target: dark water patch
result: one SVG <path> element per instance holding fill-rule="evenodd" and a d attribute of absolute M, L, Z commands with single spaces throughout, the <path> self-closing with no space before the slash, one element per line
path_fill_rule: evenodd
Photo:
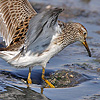
<path fill-rule="evenodd" d="M 0 48 L 2 48 L 6 47 L 5 44 L 5 42 L 3 41 L 1 42 L 0 43 Z"/>
<path fill-rule="evenodd" d="M 97 76 L 100 74 L 99 69 L 100 67 L 89 65 L 91 64 L 87 64 L 85 63 L 81 64 L 77 63 L 78 64 L 70 64 L 72 65 L 68 64 L 64 65 L 64 67 L 70 70 L 75 71 L 79 73 L 89 75 L 89 77 L 94 78 L 99 77 Z M 95 76 L 96 77 L 94 77 L 94 76 Z"/>
<path fill-rule="evenodd" d="M 94 32 L 100 35 L 100 31 L 99 31 Z"/>
<path fill-rule="evenodd" d="M 88 96 L 84 97 L 85 98 L 81 100 L 100 100 L 100 94 L 96 94 L 92 96 Z"/>
<path fill-rule="evenodd" d="M 27 82 L 28 72 L 30 71 L 26 70 L 18 70 L 14 71 L 16 70 L 12 71 L 8 71 L 2 70 L 1 69 L 0 74 L 6 75 L 8 79 L 9 78 L 15 78 L 21 80 L 23 80 L 26 84 Z M 41 85 L 43 81 L 42 80 L 41 78 L 42 72 L 41 68 L 39 71 L 39 69 L 37 70 L 32 70 L 31 75 L 32 83 L 35 84 Z M 51 73 L 55 71 L 51 70 L 46 70 L 45 75 L 45 76 L 49 76 L 50 74 Z M 13 80 L 12 79 L 12 81 L 13 81 Z"/>

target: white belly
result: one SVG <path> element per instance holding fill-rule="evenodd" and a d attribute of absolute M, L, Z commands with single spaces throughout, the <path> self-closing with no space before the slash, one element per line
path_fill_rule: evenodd
<path fill-rule="evenodd" d="M 26 67 L 38 65 L 41 65 L 42 67 L 46 67 L 46 64 L 50 59 L 52 57 L 60 51 L 61 51 L 61 47 L 57 45 L 50 45 L 46 51 L 41 54 L 36 53 L 38 54 L 32 54 L 30 51 L 25 54 L 24 56 L 22 55 L 21 55 L 15 59 L 14 56 L 15 58 L 17 54 L 18 56 L 19 52 L 17 51 L 8 51 L 10 52 L 6 51 L 1 51 L 0 54 L 1 59 L 2 58 L 12 65 L 20 68 L 23 67 L 21 68 Z"/>

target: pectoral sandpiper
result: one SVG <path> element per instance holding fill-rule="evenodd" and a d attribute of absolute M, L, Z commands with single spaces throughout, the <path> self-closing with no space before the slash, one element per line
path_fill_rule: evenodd
<path fill-rule="evenodd" d="M 60 8 L 57 8 L 49 9 L 38 14 L 35 11 L 27 0 L 0 0 L 0 32 L 3 37 L 7 46 L 6 48 L 0 48 L 0 57 L 2 58 L 12 65 L 17 67 L 20 68 L 29 67 L 29 72 L 27 81 L 31 84 L 32 82 L 30 77 L 31 75 L 31 71 L 32 67 L 38 65 L 42 66 L 42 78 L 49 86 L 54 88 L 54 86 L 46 79 L 44 75 L 47 62 L 54 56 L 59 52 L 65 48 L 67 46 L 77 41 L 80 41 L 86 48 L 88 52 L 89 56 L 91 56 L 91 54 L 88 46 L 86 40 L 87 35 L 87 31 L 85 27 L 79 23 L 72 22 L 68 23 L 66 23 L 56 20 L 58 19 L 58 15 L 64 10 Z"/>

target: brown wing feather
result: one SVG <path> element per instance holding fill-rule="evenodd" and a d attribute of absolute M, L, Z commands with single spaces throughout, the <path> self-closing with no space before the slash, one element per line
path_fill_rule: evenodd
<path fill-rule="evenodd" d="M 9 45 L 10 46 L 14 47 L 12 46 L 19 44 L 20 46 L 23 42 L 22 43 L 24 36 L 25 38 L 25 33 L 27 32 L 29 20 L 30 20 L 32 16 L 36 15 L 36 12 L 35 11 L 30 4 L 28 0 L 0 0 L 0 32 L 3 37 L 3 38 L 8 46 L 9 49 Z M 21 43 L 16 43 L 19 42 Z"/>

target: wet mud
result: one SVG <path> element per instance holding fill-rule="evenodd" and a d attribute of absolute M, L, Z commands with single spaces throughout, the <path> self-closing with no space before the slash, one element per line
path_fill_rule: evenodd
<path fill-rule="evenodd" d="M 65 88 L 77 86 L 79 84 L 88 80 L 91 80 L 92 78 L 88 76 L 87 76 L 84 74 L 80 74 L 76 72 L 72 71 L 64 70 L 59 70 L 55 72 L 51 74 L 49 74 L 51 75 L 47 77 L 49 78 L 47 78 L 49 82 L 51 82 L 55 87 L 56 88 Z M 45 85 L 47 85 L 46 83 Z"/>

